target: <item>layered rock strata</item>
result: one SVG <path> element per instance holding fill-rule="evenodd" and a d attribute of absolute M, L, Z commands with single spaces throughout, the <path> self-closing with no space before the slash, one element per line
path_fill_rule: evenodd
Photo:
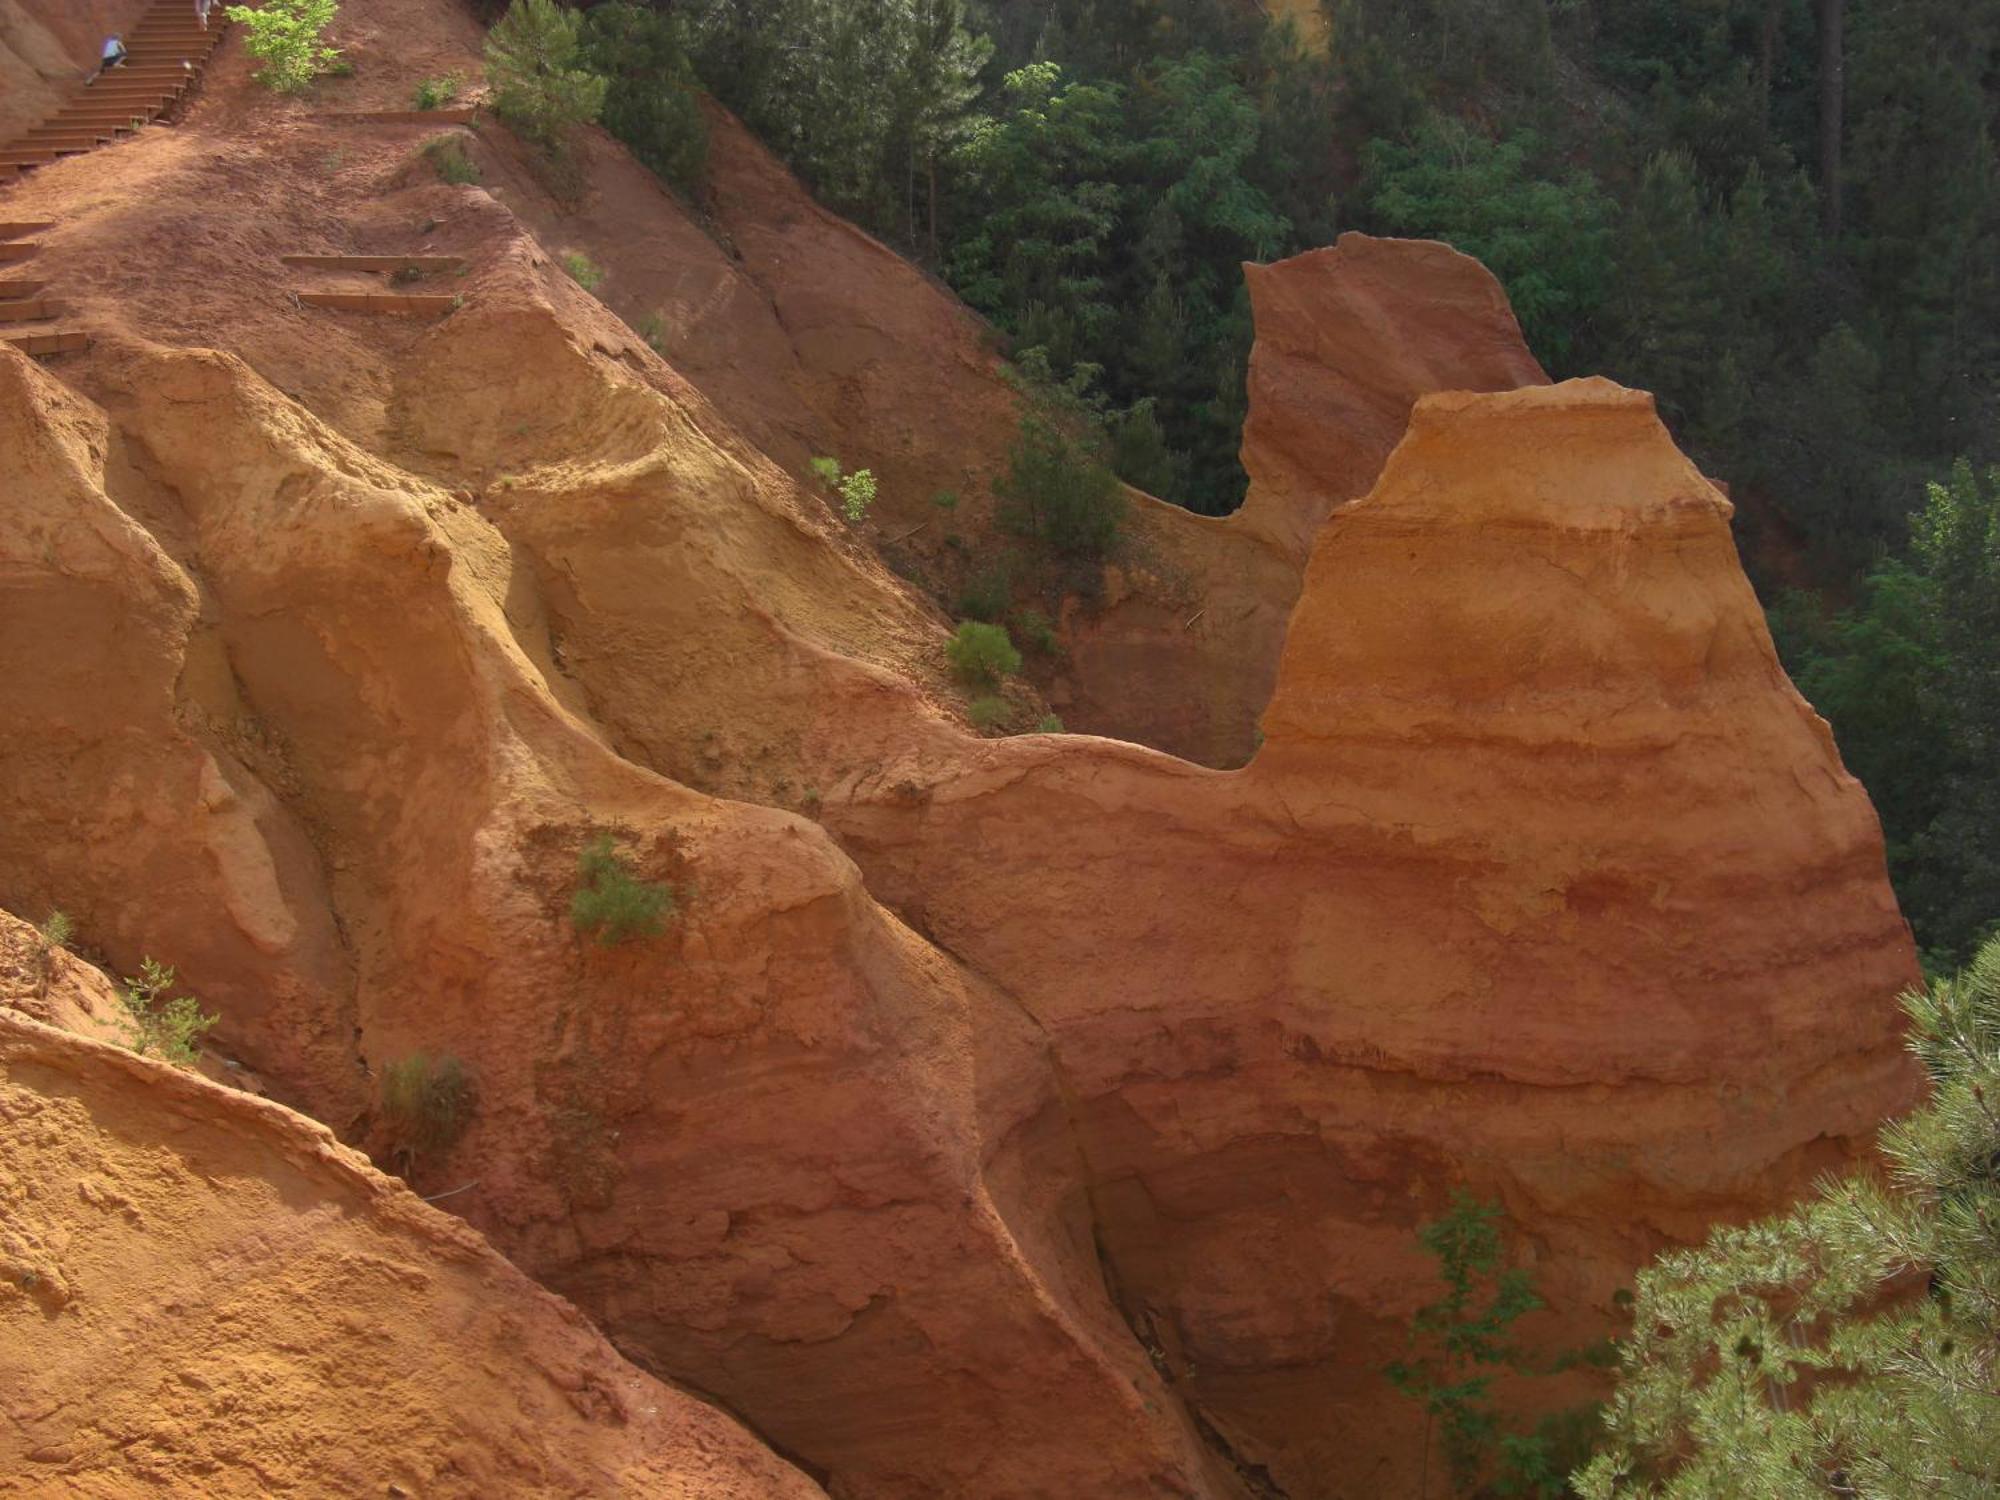
<path fill-rule="evenodd" d="M 0 1004 L 0 1440 L 0 1494 L 100 1496 L 160 1493 L 253 1497 L 298 1494 L 552 1497 L 608 1493 L 650 1500 L 806 1500 L 823 1492 L 719 1411 L 634 1369 L 573 1308 L 533 1284 L 462 1223 L 424 1204 L 319 1127 L 284 1109 L 111 1046 L 46 1026 Z"/>

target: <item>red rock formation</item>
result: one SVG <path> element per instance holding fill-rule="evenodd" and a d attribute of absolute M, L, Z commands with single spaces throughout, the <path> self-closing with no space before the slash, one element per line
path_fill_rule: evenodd
<path fill-rule="evenodd" d="M 1258 332 L 1248 372 L 1249 412 L 1242 455 L 1250 486 L 1242 509 L 1218 522 L 1139 496 L 1126 560 L 1108 570 L 1103 599 L 1065 619 L 1069 661 L 1049 692 L 1071 729 L 1132 739 L 1207 765 L 1240 766 L 1252 752 L 1313 538 L 1330 511 L 1370 489 L 1420 397 L 1440 390 L 1503 390 L 1545 383 L 1497 281 L 1476 261 L 1438 243 L 1380 240 L 1350 232 L 1333 247 L 1245 270 Z"/>
<path fill-rule="evenodd" d="M 112 560 L 150 557 L 151 535 L 105 493 L 106 431 L 146 480 L 131 495 L 188 560 L 181 578 L 229 665 L 226 704 L 194 698 L 182 715 L 239 723 L 255 771 L 290 824 L 309 829 L 322 903 L 295 920 L 337 931 L 354 998 L 291 987 L 289 1020 L 308 1037 L 346 1016 L 351 1047 L 374 1070 L 417 1049 L 459 1055 L 479 1084 L 481 1112 L 440 1187 L 478 1183 L 453 1204 L 524 1266 L 585 1304 L 641 1359 L 739 1403 L 760 1430 L 862 1494 L 1200 1491 L 1208 1458 L 1105 1299 L 1082 1205 L 1082 1177 L 1034 1027 L 883 913 L 823 833 L 781 812 L 708 800 L 623 761 L 568 708 L 532 579 L 492 524 L 446 494 L 358 450 L 225 355 L 103 347 L 89 373 L 113 419 L 8 355 L 19 422 L 71 479 L 63 496 Z M 53 628 L 87 612 L 81 570 L 27 529 L 8 556 L 34 610 L 3 622 L 10 642 L 32 626 L 51 686 L 11 721 L 0 785 L 65 864 L 13 845 L 7 878 L 32 877 L 129 971 L 143 951 L 181 961 L 187 981 L 225 1015 L 222 1036 L 318 1111 L 347 1122 L 360 1076 L 327 1077 L 289 1040 L 284 1013 L 243 1000 L 267 959 L 215 887 L 190 799 L 198 755 L 163 707 L 145 734 L 94 733 L 141 768 L 188 766 L 189 788 L 149 793 L 152 826 L 131 844 L 67 842 L 56 821 L 88 806 L 95 784 L 34 779 L 38 751 L 69 710 L 52 684 L 108 670 L 116 636 Z M 564 918 L 577 849 L 591 827 L 619 829 L 649 875 L 673 881 L 681 906 L 671 939 L 628 954 L 587 946 Z M 160 627 L 126 667 L 140 705 L 204 687 L 186 636 Z M 651 507 L 603 508 L 586 487 L 536 495 L 577 529 L 658 525 Z M 712 451 L 656 409 L 651 430 L 678 466 L 716 461 Z M 623 563 L 615 546 L 570 553 L 584 599 Z M 627 441 L 645 420 L 640 407 L 606 414 L 598 442 Z M 200 876 L 169 900 L 151 884 L 161 864 Z M 700 612 L 679 644 L 700 660 Z M 209 900 L 200 922 L 175 902 Z"/>
<path fill-rule="evenodd" d="M 822 1492 L 721 1413 L 633 1368 L 568 1305 L 535 1286 L 462 1223 L 430 1207 L 299 1115 L 159 1063 L 28 1020 L 0 1002 L 0 1434 L 0 1495 L 179 1493 L 250 1497 L 279 1493 L 537 1497 L 609 1494 L 670 1500 L 800 1500 Z M 75 1014 L 104 999 L 102 981 L 59 956 L 52 1005 Z M 0 912 L 0 937 L 11 949 L 24 926 Z"/>
<path fill-rule="evenodd" d="M 832 815 L 876 888 L 946 950 L 1006 987 L 1049 1033 L 1093 1179 L 1098 1231 L 1128 1316 L 1167 1348 L 1176 1387 L 1291 1496 L 1405 1492 L 1420 1420 L 1379 1379 L 1427 1282 L 1411 1231 L 1461 1182 L 1504 1201 L 1555 1312 L 1544 1336 L 1578 1341 L 1612 1326 L 1611 1293 L 1658 1244 L 1776 1203 L 1865 1148 L 1876 1120 L 1912 1097 L 1892 996 L 1916 973 L 1865 794 L 1841 769 L 1827 731 L 1785 682 L 1728 536 L 1728 506 L 1674 448 L 1643 395 L 1594 380 L 1501 394 L 1426 397 L 1372 494 L 1333 514 L 1316 544 L 1258 760 L 1240 774 L 1203 773 L 1121 745 L 996 744 L 903 802 L 861 801 Z"/>
<path fill-rule="evenodd" d="M 916 504 L 937 464 L 997 465 L 1007 422 L 969 320 L 878 245 L 786 197 L 797 189 L 739 138 L 718 149 L 744 267 L 654 223 L 678 211 L 656 191 L 561 219 L 503 140 L 475 144 L 486 187 L 436 183 L 408 137 L 343 131 L 249 96 L 232 53 L 186 127 L 35 174 L 15 206 L 62 222 L 49 245 L 100 343 L 55 376 L 0 353 L 0 902 L 38 914 L 60 904 L 113 963 L 172 960 L 275 1092 L 374 1142 L 372 1071 L 418 1047 L 462 1056 L 483 1100 L 467 1138 L 419 1175 L 526 1270 L 573 1297 L 640 1363 L 713 1392 L 844 1496 L 1233 1495 L 1263 1466 L 1293 1496 L 1404 1492 L 1418 1426 L 1375 1375 L 1425 1289 L 1410 1230 L 1460 1181 L 1504 1197 L 1555 1307 L 1548 1338 L 1601 1332 L 1610 1290 L 1657 1244 L 1768 1205 L 1855 1150 L 1908 1086 L 1891 995 L 1913 970 L 1866 802 L 1779 671 L 1730 546 L 1726 506 L 1672 448 L 1643 398 L 1593 382 L 1543 389 L 1488 276 L 1447 250 L 1359 241 L 1257 275 L 1258 314 L 1293 319 L 1256 356 L 1246 515 L 1212 523 L 1147 506 L 1097 622 L 1074 618 L 1076 700 L 1066 712 L 1227 760 L 1269 699 L 1263 753 L 1229 774 L 1085 736 L 971 741 L 942 715 L 941 622 L 783 470 L 813 448 L 890 470 L 905 445 L 879 419 L 932 388 L 971 456 L 914 450 L 883 508 Z M 322 248 L 464 253 L 463 308 L 434 327 L 323 313 L 291 303 L 272 256 Z M 354 0 L 342 10 L 363 106 L 471 58 L 477 32 L 457 9 Z M 602 828 L 680 902 L 664 938 L 600 950 L 565 920 L 577 848 Z M 620 279 L 687 310 L 689 378 L 550 263 L 577 227 Z M 748 419 L 768 359 L 794 359 L 765 417 Z M 1536 388 L 1438 397 L 1438 384 Z"/>

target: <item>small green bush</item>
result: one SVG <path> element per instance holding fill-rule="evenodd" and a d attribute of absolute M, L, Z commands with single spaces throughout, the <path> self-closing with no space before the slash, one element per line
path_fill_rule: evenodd
<path fill-rule="evenodd" d="M 457 135 L 440 135 L 426 143 L 423 152 L 440 179 L 448 184 L 463 185 L 477 182 L 482 174 L 466 152 L 464 143 Z"/>
<path fill-rule="evenodd" d="M 331 71 L 340 51 L 323 43 L 321 36 L 338 11 L 337 0 L 265 0 L 259 8 L 232 4 L 225 12 L 229 19 L 247 30 L 245 49 L 263 65 L 256 76 L 259 82 L 278 92 L 296 92 L 307 87 L 318 74 Z"/>
<path fill-rule="evenodd" d="M 418 1158 L 446 1151 L 460 1138 L 470 1122 L 475 1100 L 473 1082 L 457 1057 L 443 1053 L 434 1059 L 420 1050 L 384 1067 L 381 1080 L 382 1109 L 394 1140 L 394 1150 L 407 1166 Z"/>
<path fill-rule="evenodd" d="M 198 1059 L 201 1039 L 220 1020 L 218 1016 L 201 1012 L 198 1000 L 191 996 L 167 998 L 176 985 L 176 971 L 149 958 L 143 959 L 139 978 L 125 980 L 123 998 L 126 1009 L 132 1049 L 143 1055 L 156 1054 L 176 1066 L 192 1067 Z"/>
<path fill-rule="evenodd" d="M 1035 538 L 1064 556 L 1103 559 L 1119 537 L 1128 509 L 1127 497 L 1104 458 L 1102 439 L 1086 423 L 1059 410 L 1030 404 L 1022 416 L 1006 474 L 995 486 L 998 522 L 1006 529 Z"/>
<path fill-rule="evenodd" d="M 1066 732 L 1062 719 L 1054 713 L 1050 713 L 1042 718 L 1037 724 L 1036 732 L 1046 734 L 1060 734 Z"/>
<path fill-rule="evenodd" d="M 960 616 L 996 624 L 1006 614 L 1012 599 L 1011 569 L 1006 559 L 999 559 L 968 577 L 960 588 L 955 600 L 955 610 Z"/>
<path fill-rule="evenodd" d="M 824 488 L 841 501 L 844 518 L 851 524 L 860 524 L 877 495 L 877 481 L 870 470 L 862 469 L 844 474 L 839 461 L 833 457 L 821 456 L 809 460 L 808 467 Z"/>
<path fill-rule="evenodd" d="M 931 504 L 947 514 L 954 513 L 958 505 L 960 497 L 955 491 L 941 490 L 931 496 Z"/>
<path fill-rule="evenodd" d="M 580 884 L 572 898 L 570 910 L 573 924 L 581 932 L 594 934 L 599 945 L 612 946 L 627 938 L 658 936 L 675 910 L 675 898 L 671 886 L 638 880 L 629 862 L 616 852 L 610 834 L 600 834 L 586 844 L 579 857 Z"/>
<path fill-rule="evenodd" d="M 858 524 L 864 519 L 877 494 L 877 482 L 869 469 L 860 469 L 844 476 L 839 483 L 844 517 L 849 524 Z"/>
<path fill-rule="evenodd" d="M 73 923 L 67 914 L 58 909 L 51 911 L 38 930 L 43 943 L 50 948 L 67 948 L 74 935 Z"/>
<path fill-rule="evenodd" d="M 668 337 L 668 326 L 662 314 L 656 311 L 643 318 L 638 330 L 645 341 L 656 353 L 664 353 Z"/>
<path fill-rule="evenodd" d="M 414 96 L 415 108 L 420 111 L 429 111 L 443 108 L 455 100 L 461 88 L 462 80 L 455 71 L 441 77 L 423 80 L 417 85 Z"/>
<path fill-rule="evenodd" d="M 967 709 L 968 721 L 982 731 L 1002 726 L 1010 717 L 1011 711 L 1008 704 L 999 696 L 985 695 L 972 700 Z"/>
<path fill-rule="evenodd" d="M 1031 605 L 1017 611 L 1013 618 L 1014 633 L 1027 649 L 1045 655 L 1055 655 L 1060 649 L 1060 642 L 1053 623 L 1045 612 Z"/>
<path fill-rule="evenodd" d="M 1021 657 L 1003 626 L 975 621 L 966 621 L 960 625 L 947 646 L 947 656 L 954 671 L 969 687 L 996 687 L 1002 676 L 1018 672 L 1021 665 Z"/>
<path fill-rule="evenodd" d="M 562 152 L 574 127 L 597 119 L 604 105 L 607 83 L 586 68 L 579 45 L 583 16 L 549 0 L 515 0 L 488 34 L 485 49 L 486 75 L 493 87 L 494 109 L 525 138 L 552 152 Z"/>
<path fill-rule="evenodd" d="M 568 274 L 585 290 L 594 293 L 606 278 L 606 273 L 586 255 L 580 252 L 566 252 L 561 257 L 562 263 Z"/>

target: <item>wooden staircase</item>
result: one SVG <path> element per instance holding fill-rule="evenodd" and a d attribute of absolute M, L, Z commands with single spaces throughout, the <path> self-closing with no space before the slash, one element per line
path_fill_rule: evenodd
<path fill-rule="evenodd" d="M 155 0 L 124 39 L 128 52 L 127 63 L 77 86 L 64 108 L 18 139 L 0 148 L 0 184 L 63 156 L 85 152 L 133 132 L 172 108 L 198 84 L 206 64 L 228 29 L 221 5 L 214 8 L 204 31 L 189 0 Z"/>
<path fill-rule="evenodd" d="M 37 221 L 0 222 L 0 253 L 0 279 L 0 340 L 37 357 L 89 347 L 89 337 L 78 329 L 62 327 L 60 320 L 67 310 L 59 300 L 48 295 L 46 282 L 15 275 L 25 263 L 31 262 L 41 246 L 34 237 L 54 227 L 53 223 Z"/>

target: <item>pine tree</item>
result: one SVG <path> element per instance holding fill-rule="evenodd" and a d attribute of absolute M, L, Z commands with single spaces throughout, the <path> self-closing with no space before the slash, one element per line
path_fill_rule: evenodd
<path fill-rule="evenodd" d="M 2000 1493 L 2000 1051 L 2000 939 L 1995 939 L 1960 974 L 1905 997 L 1914 1051 L 1932 1077 L 1930 1101 L 1881 1133 L 1887 1179 L 1867 1173 L 1827 1185 L 1792 1212 L 1748 1225 L 1716 1229 L 1703 1247 L 1665 1256 L 1639 1276 L 1633 1333 L 1623 1347 L 1620 1381 L 1607 1413 L 1611 1446 L 1573 1481 L 1586 1500 L 1652 1496 L 1705 1500 L 1974 1499 Z"/>
<path fill-rule="evenodd" d="M 582 16 L 550 0 L 513 0 L 506 13 L 489 32 L 485 47 L 486 69 L 497 112 L 527 138 L 548 149 L 560 150 L 574 126 L 595 120 L 603 107 L 607 83 L 584 67 L 580 47 Z"/>

